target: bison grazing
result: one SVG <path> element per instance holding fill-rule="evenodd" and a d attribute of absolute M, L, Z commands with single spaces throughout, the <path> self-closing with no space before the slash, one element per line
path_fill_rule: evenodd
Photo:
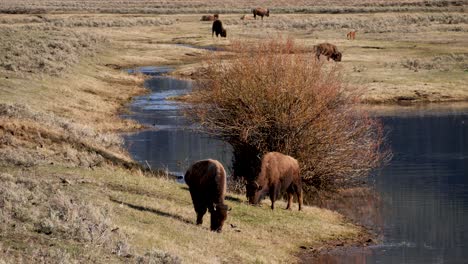
<path fill-rule="evenodd" d="M 224 198 L 226 190 L 226 174 L 224 168 L 221 163 L 215 160 L 208 159 L 199 161 L 190 166 L 185 175 L 185 181 L 189 187 L 189 189 L 197 216 L 196 224 L 199 225 L 203 223 L 203 217 L 207 210 L 210 212 L 211 218 L 210 227 L 212 231 L 221 232 L 223 224 L 227 217 L 228 206 L 224 204 Z"/>
<path fill-rule="evenodd" d="M 252 9 L 252 12 L 255 19 L 257 15 L 261 17 L 262 19 L 262 21 L 264 16 L 270 17 L 269 16 L 269 9 L 261 8 L 254 8 L 256 9 Z"/>
<path fill-rule="evenodd" d="M 356 31 L 351 31 L 347 33 L 347 39 L 350 40 L 354 40 L 356 35 Z"/>
<path fill-rule="evenodd" d="M 216 36 L 221 35 L 221 37 L 225 37 L 227 36 L 227 32 L 226 31 L 223 27 L 222 23 L 220 20 L 216 20 L 213 22 L 212 29 L 212 38 L 216 32 Z"/>
<path fill-rule="evenodd" d="M 256 180 L 246 184 L 247 197 L 250 204 L 258 204 L 262 197 L 269 193 L 271 201 L 271 209 L 274 209 L 274 204 L 281 193 L 287 192 L 288 196 L 288 201 L 286 209 L 291 209 L 294 194 L 296 194 L 299 205 L 299 210 L 301 210 L 303 201 L 302 194 L 302 181 L 298 171 L 300 171 L 298 161 L 292 157 L 276 152 L 270 152 L 265 154 L 261 163 L 261 170 Z"/>
<path fill-rule="evenodd" d="M 335 45 L 328 43 L 324 43 L 316 45 L 315 44 L 314 48 L 317 59 L 318 60 L 320 59 L 320 55 L 323 55 L 327 57 L 327 61 L 328 60 L 331 58 L 335 61 L 339 62 L 342 58 L 342 53 L 338 51 L 337 47 Z"/>
<path fill-rule="evenodd" d="M 219 14 L 216 14 L 212 15 L 203 15 L 200 21 L 213 21 L 219 19 Z"/>

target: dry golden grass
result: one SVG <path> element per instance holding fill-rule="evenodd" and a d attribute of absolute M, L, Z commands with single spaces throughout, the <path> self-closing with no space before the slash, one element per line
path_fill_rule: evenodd
<path fill-rule="evenodd" d="M 49 213 L 41 207 L 50 206 L 53 218 L 41 218 L 48 223 L 40 229 L 34 229 L 34 217 L 23 221 L 15 218 L 9 221 L 17 224 L 16 228 L 21 229 L 24 236 L 39 237 L 43 240 L 34 247 L 43 249 L 43 241 L 54 237 L 57 241 L 50 251 L 58 248 L 72 259 L 79 259 L 76 254 L 82 254 L 81 259 L 93 256 L 98 252 L 102 255 L 102 259 L 91 258 L 85 262 L 96 260 L 101 263 L 111 259 L 116 262 L 124 262 L 128 260 L 122 257 L 131 253 L 130 260 L 143 256 L 148 252 L 158 250 L 181 259 L 185 263 L 202 263 L 225 262 L 248 263 L 292 263 L 299 260 L 294 255 L 301 250 L 300 246 L 317 246 L 330 239 L 355 239 L 360 235 L 361 229 L 345 221 L 339 214 L 314 207 L 305 207 L 303 212 L 284 210 L 286 202 L 279 202 L 277 210 L 272 211 L 267 204 L 261 207 L 248 206 L 243 196 L 228 194 L 227 204 L 232 208 L 221 234 L 209 231 L 209 216 L 205 215 L 205 220 L 202 226 L 195 225 L 195 214 L 187 187 L 166 179 L 149 177 L 136 173 L 131 174 L 121 169 L 106 167 L 92 170 L 45 166 L 32 168 L 27 171 L 2 167 L 9 174 L 3 174 L 3 178 L 22 189 L 12 189 L 0 196 L 12 199 L 33 190 L 34 197 L 31 201 L 39 203 L 39 207 L 34 207 L 24 198 L 26 205 L 16 210 L 21 210 L 29 217 L 33 211 L 39 214 Z M 96 222 L 96 228 L 106 225 L 105 232 L 112 247 L 101 245 L 102 241 L 92 242 L 86 232 L 81 235 L 73 230 L 92 222 L 101 210 L 106 210 L 100 221 Z M 11 225 L 2 225 L 8 233 L 0 242 L 4 252 L 0 251 L 0 256 L 12 256 L 22 249 L 13 246 L 13 242 L 21 244 L 25 251 L 32 250 L 33 245 L 15 240 Z M 85 210 L 79 215 L 84 216 L 89 208 L 94 208 L 93 215 L 75 225 L 75 210 Z M 34 177 L 32 185 L 27 185 L 24 181 L 25 177 Z M 112 237 L 113 232 L 117 227 L 121 236 Z M 121 257 L 113 253 L 117 247 L 121 248 Z M 55 218 L 56 210 L 63 211 L 60 218 Z M 63 245 L 59 242 L 66 239 L 70 242 Z M 32 227 L 22 229 L 22 225 L 32 225 Z M 52 193 L 47 199 L 43 192 Z M 83 245 L 90 245 L 85 253 Z M 74 199 L 71 203 L 64 194 Z M 104 239 L 101 235 L 92 239 Z M 74 249 L 73 243 L 81 245 Z M 48 235 L 40 232 L 51 231 Z M 80 207 L 87 203 L 88 207 Z"/>
<path fill-rule="evenodd" d="M 463 1 L 459 0 L 448 1 L 428 0 L 390 0 L 367 0 L 363 1 L 349 0 L 342 1 L 338 0 L 329 1 L 323 0 L 305 1 L 307 0 L 280 1 L 276 0 L 267 2 L 258 0 L 249 1 L 245 0 L 236 1 L 232 0 L 227 1 L 217 0 L 202 1 L 190 0 L 164 1 L 157 0 L 139 1 L 104 1 L 82 0 L 77 1 L 67 0 L 41 0 L 37 1 L 23 0 L 19 1 L 5 0 L 0 8 L 0 12 L 5 13 L 37 13 L 60 12 L 79 12 L 108 13 L 153 13 L 163 14 L 186 13 L 199 13 L 203 12 L 212 13 L 236 13 L 250 11 L 253 7 L 264 6 L 270 8 L 273 12 L 280 13 L 288 13 L 301 12 L 309 13 L 314 12 L 329 13 L 384 12 L 392 11 L 397 12 L 420 10 L 428 11 L 437 10 L 443 11 L 456 10 L 467 4 Z"/>

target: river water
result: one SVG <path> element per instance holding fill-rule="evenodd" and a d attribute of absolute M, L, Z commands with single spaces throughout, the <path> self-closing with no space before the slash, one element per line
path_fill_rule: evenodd
<path fill-rule="evenodd" d="M 393 160 L 376 175 L 372 176 L 374 186 L 381 199 L 380 215 L 383 240 L 381 244 L 362 249 L 354 249 L 340 252 L 329 258 L 329 263 L 468 263 L 468 108 L 454 109 L 440 109 L 428 107 L 416 109 L 406 112 L 387 113 L 380 117 L 388 134 L 388 139 L 394 155 Z"/>
<path fill-rule="evenodd" d="M 183 114 L 181 110 L 184 104 L 173 100 L 168 100 L 168 98 L 189 93 L 192 88 L 192 82 L 188 80 L 181 80 L 161 75 L 171 70 L 166 67 L 144 67 L 128 71 L 131 73 L 138 71 L 153 76 L 144 83 L 145 87 L 151 90 L 151 94 L 136 97 L 130 107 L 131 113 L 123 117 L 134 119 L 152 128 L 140 132 L 124 136 L 126 147 L 134 159 L 145 166 L 149 165 L 153 169 L 163 169 L 174 175 L 182 176 L 189 165 L 198 160 L 210 158 L 220 160 L 228 169 L 232 163 L 231 146 L 222 141 L 214 139 L 195 131 L 194 126 Z"/>
<path fill-rule="evenodd" d="M 335 253 L 324 259 L 327 263 L 468 263 L 468 107 L 444 110 L 428 107 L 402 112 L 386 112 L 379 117 L 383 122 L 394 157 L 390 163 L 370 178 L 380 198 L 382 204 L 378 210 L 383 240 L 377 245 L 361 249 L 352 249 Z M 188 166 L 196 160 L 208 158 L 218 159 L 228 168 L 231 164 L 231 149 L 228 144 L 187 129 L 194 126 L 181 113 L 182 103 L 169 100 L 166 98 L 187 93 L 191 90 L 192 82 L 160 76 L 156 67 L 150 73 L 153 77 L 145 82 L 145 86 L 151 90 L 151 94 L 135 98 L 130 107 L 132 114 L 127 116 L 153 128 L 125 136 L 126 145 L 133 158 L 143 164 L 147 163 L 153 168 L 164 169 L 181 176 Z"/>

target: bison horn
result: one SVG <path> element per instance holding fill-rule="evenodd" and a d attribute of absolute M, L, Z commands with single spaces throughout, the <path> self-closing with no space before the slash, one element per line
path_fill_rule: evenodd
<path fill-rule="evenodd" d="M 261 185 L 260 187 L 259 184 L 256 182 L 254 182 L 255 188 L 257 189 L 261 189 Z"/>

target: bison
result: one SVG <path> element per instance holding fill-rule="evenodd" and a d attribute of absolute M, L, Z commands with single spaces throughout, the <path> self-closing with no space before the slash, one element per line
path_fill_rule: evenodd
<path fill-rule="evenodd" d="M 261 8 L 260 8 L 251 9 L 255 20 L 257 15 L 261 17 L 263 21 L 263 17 L 265 16 L 269 17 L 269 9 Z"/>
<path fill-rule="evenodd" d="M 221 20 L 216 20 L 213 22 L 212 29 L 212 38 L 216 32 L 216 37 L 218 37 L 218 35 L 221 35 L 221 37 L 226 37 L 227 35 L 226 28 L 225 30 L 222 24 Z"/>
<path fill-rule="evenodd" d="M 240 19 L 243 20 L 253 20 L 253 18 L 249 16 L 245 15 L 243 15 L 243 17 L 242 15 Z"/>
<path fill-rule="evenodd" d="M 338 51 L 337 47 L 335 45 L 328 43 L 324 43 L 316 45 L 315 44 L 314 48 L 317 59 L 318 60 L 320 59 L 320 55 L 323 55 L 327 57 L 327 61 L 328 60 L 331 58 L 335 61 L 339 62 L 342 58 L 342 53 Z"/>
<path fill-rule="evenodd" d="M 201 19 L 199 20 L 202 21 L 213 21 L 219 19 L 219 14 L 216 14 L 212 15 L 203 15 Z"/>
<path fill-rule="evenodd" d="M 294 194 L 296 194 L 299 205 L 299 210 L 301 210 L 303 201 L 302 192 L 302 180 L 299 173 L 300 173 L 299 165 L 297 160 L 287 155 L 282 154 L 278 152 L 268 152 L 262 159 L 260 172 L 256 180 L 248 182 L 246 186 L 246 193 L 250 204 L 258 204 L 261 198 L 268 193 L 271 200 L 271 209 L 274 209 L 274 204 L 281 193 L 287 192 L 288 196 L 288 201 L 286 209 L 291 209 Z"/>
<path fill-rule="evenodd" d="M 207 210 L 207 208 L 211 216 L 210 229 L 213 231 L 221 232 L 223 224 L 227 217 L 228 206 L 224 204 L 224 198 L 226 190 L 226 173 L 224 168 L 221 163 L 215 160 L 208 159 L 195 162 L 195 163 L 190 166 L 185 175 L 185 181 L 189 187 L 189 189 L 194 207 L 197 217 L 196 224 L 199 225 L 203 223 L 203 217 Z"/>
<path fill-rule="evenodd" d="M 351 31 L 347 33 L 347 39 L 350 40 L 354 40 L 356 35 L 356 31 Z"/>

